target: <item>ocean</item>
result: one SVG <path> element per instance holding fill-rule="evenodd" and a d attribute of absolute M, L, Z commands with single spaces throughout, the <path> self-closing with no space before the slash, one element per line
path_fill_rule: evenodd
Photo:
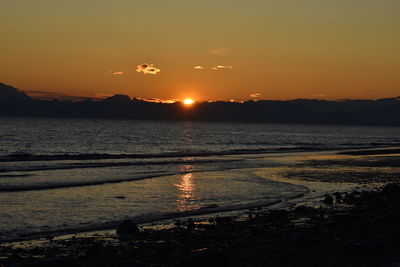
<path fill-rule="evenodd" d="M 70 232 L 105 229 L 128 217 L 138 222 L 149 222 L 169 218 L 270 205 L 284 198 L 291 198 L 307 193 L 307 188 L 294 184 L 277 182 L 256 175 L 254 170 L 262 168 L 272 168 L 283 165 L 275 155 L 295 153 L 381 147 L 400 146 L 400 127 L 296 125 L 155 121 L 62 119 L 38 118 L 14 118 L 2 117 L 0 124 L 0 242 Z"/>

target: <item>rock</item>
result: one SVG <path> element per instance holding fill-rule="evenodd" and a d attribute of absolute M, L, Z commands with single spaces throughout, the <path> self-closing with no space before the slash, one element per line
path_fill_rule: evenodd
<path fill-rule="evenodd" d="M 233 220 L 233 218 L 229 216 L 219 217 L 218 215 L 216 218 L 216 224 L 219 225 L 223 225 L 231 223 Z"/>
<path fill-rule="evenodd" d="M 338 201 L 339 201 L 343 199 L 343 198 L 340 192 L 335 192 L 334 194 L 337 202 Z"/>
<path fill-rule="evenodd" d="M 334 199 L 330 196 L 328 194 L 322 202 L 328 205 L 333 205 L 334 201 Z"/>
<path fill-rule="evenodd" d="M 186 226 L 188 229 L 192 229 L 195 228 L 195 224 L 193 219 L 192 218 L 188 218 L 187 223 L 186 221 Z"/>
<path fill-rule="evenodd" d="M 177 227 L 181 227 L 182 225 L 182 221 L 180 220 L 176 220 L 178 221 L 175 221 L 174 225 Z"/>
<path fill-rule="evenodd" d="M 132 236 L 137 234 L 140 233 L 140 229 L 137 226 L 132 220 L 128 219 L 129 220 L 124 220 L 118 227 L 116 230 L 117 235 L 122 236 Z"/>
<path fill-rule="evenodd" d="M 313 208 L 301 205 L 295 208 L 294 212 L 297 217 L 306 216 L 312 215 L 315 211 Z"/>
<path fill-rule="evenodd" d="M 394 197 L 398 198 L 400 194 L 400 183 L 391 183 L 386 185 L 385 185 L 383 189 L 382 190 L 382 194 L 385 195 L 383 196 Z"/>
<path fill-rule="evenodd" d="M 353 191 L 352 190 L 351 195 L 356 196 L 360 196 L 363 194 L 361 192 L 357 191 Z"/>
<path fill-rule="evenodd" d="M 288 219 L 288 211 L 284 209 L 280 209 L 276 210 L 272 210 L 270 213 L 271 218 L 272 218 L 279 221 L 287 221 Z"/>
<path fill-rule="evenodd" d="M 346 194 L 344 200 L 345 203 L 351 205 L 355 203 L 356 199 L 356 197 L 352 194 Z"/>

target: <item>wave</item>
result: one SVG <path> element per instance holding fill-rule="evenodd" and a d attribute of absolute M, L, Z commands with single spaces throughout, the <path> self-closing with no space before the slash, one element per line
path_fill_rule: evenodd
<path fill-rule="evenodd" d="M 30 191 L 41 190 L 56 189 L 74 187 L 87 186 L 107 184 L 126 182 L 141 180 L 145 179 L 154 178 L 172 175 L 177 173 L 169 173 L 165 172 L 163 173 L 153 173 L 145 175 L 141 175 L 133 177 L 116 179 L 99 180 L 85 181 L 76 181 L 62 182 L 50 184 L 46 183 L 47 184 L 35 184 L 13 185 L 0 185 L 0 192 L 11 192 Z"/>
<path fill-rule="evenodd" d="M 50 155 L 52 154 L 45 155 L 41 155 L 26 153 L 17 153 L 9 154 L 4 156 L 0 156 L 0 162 L 13 162 L 36 161 L 57 161 L 80 160 L 80 161 L 87 160 L 117 159 L 138 159 L 161 158 L 191 157 L 204 157 L 213 156 L 228 155 L 247 154 L 251 154 L 266 153 L 275 151 L 275 149 L 232 149 L 234 150 L 216 151 L 199 151 L 177 152 L 154 153 L 150 154 L 118 154 L 98 153 L 88 154 L 84 153 L 80 154 L 72 154 Z M 277 149 L 280 151 L 283 149 Z"/>
<path fill-rule="evenodd" d="M 0 178 L 16 178 L 27 177 L 31 177 L 35 175 L 36 174 L 0 174 Z"/>
<path fill-rule="evenodd" d="M 115 154 L 109 153 L 87 153 L 65 154 L 42 154 L 20 153 L 13 153 L 1 156 L 0 157 L 0 162 L 13 162 L 36 161 L 61 161 L 76 160 L 83 161 L 87 160 L 118 159 L 139 159 L 162 158 L 187 157 L 202 157 L 226 155 L 251 154 L 276 153 L 287 152 L 318 151 L 341 149 L 363 148 L 400 146 L 400 143 L 345 143 L 330 145 L 324 145 L 321 143 L 308 143 L 301 142 L 285 145 L 274 145 L 268 142 L 268 147 L 264 148 L 255 148 L 251 149 L 247 148 L 234 149 L 215 151 L 182 151 L 158 153 L 140 153 L 136 154 L 124 153 Z M 263 145 L 263 143 L 261 142 L 256 145 Z"/>
<path fill-rule="evenodd" d="M 75 169 L 96 168 L 119 167 L 139 166 L 160 165 L 185 164 L 196 164 L 219 163 L 229 163 L 242 161 L 242 159 L 179 159 L 181 160 L 158 161 L 147 161 L 125 162 L 93 162 L 87 163 L 76 162 L 65 164 L 42 165 L 24 166 L 10 166 L 4 167 L 0 169 L 0 173 L 11 172 L 39 171 L 60 170 Z M 0 177 L 13 177 L 30 176 L 27 174 L 22 175 L 0 175 Z"/>

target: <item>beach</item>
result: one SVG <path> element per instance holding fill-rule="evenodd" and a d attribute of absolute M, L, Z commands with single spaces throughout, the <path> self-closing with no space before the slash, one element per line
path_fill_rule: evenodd
<path fill-rule="evenodd" d="M 282 166 L 254 169 L 254 173 L 261 177 L 266 176 L 273 182 L 293 184 L 306 187 L 308 191 L 283 201 L 272 202 L 268 205 L 234 210 L 209 212 L 185 216 L 144 224 L 138 224 L 138 229 L 132 226 L 125 235 L 117 235 L 115 230 L 121 227 L 121 221 L 108 230 L 56 236 L 50 235 L 44 238 L 27 241 L 1 244 L 0 253 L 0 262 L 6 266 L 147 266 L 294 266 L 396 266 L 400 261 L 399 253 L 400 231 L 398 227 L 399 219 L 400 187 L 395 183 L 399 182 L 400 160 L 398 147 L 381 149 L 354 150 L 320 153 L 310 153 L 284 158 L 286 163 Z"/>
<path fill-rule="evenodd" d="M 88 267 L 168 266 L 187 267 L 317 266 L 336 267 L 369 266 L 400 267 L 400 36 L 400 0 L 362 1 L 320 1 L 298 0 L 276 1 L 181 1 L 74 0 L 64 1 L 0 1 L 1 62 L 0 67 L 0 267 Z"/>

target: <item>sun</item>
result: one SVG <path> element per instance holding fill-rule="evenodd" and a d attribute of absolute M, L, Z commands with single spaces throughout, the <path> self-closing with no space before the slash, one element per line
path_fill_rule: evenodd
<path fill-rule="evenodd" d="M 184 99 L 183 103 L 186 105 L 192 105 L 194 102 L 194 100 L 189 98 L 185 98 L 187 99 Z"/>

